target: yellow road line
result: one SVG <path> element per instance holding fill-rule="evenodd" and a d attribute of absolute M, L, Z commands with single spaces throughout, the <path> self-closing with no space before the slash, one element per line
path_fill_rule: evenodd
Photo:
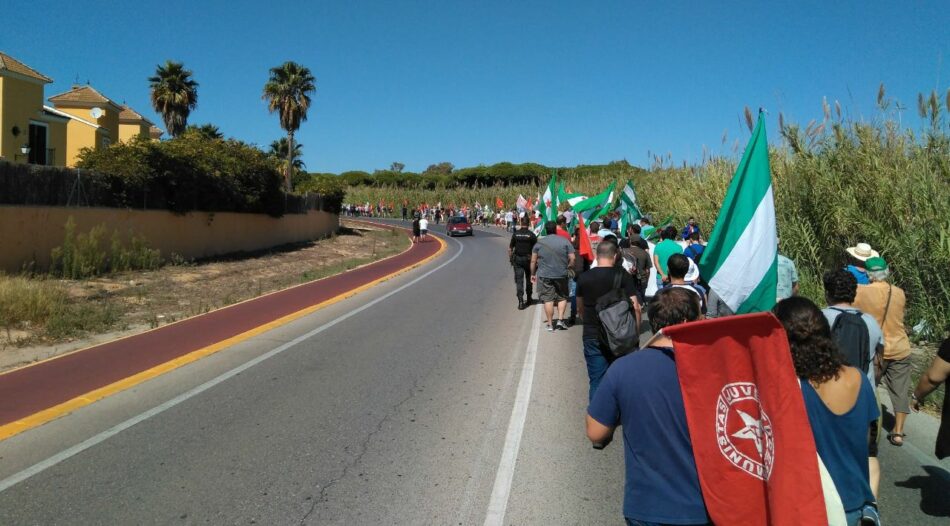
<path fill-rule="evenodd" d="M 197 350 L 84 394 L 52 407 L 27 416 L 19 420 L 0 426 L 0 441 L 44 424 L 104 398 L 128 389 L 144 382 L 276 328 L 284 325 L 367 290 L 380 283 L 425 264 L 441 255 L 446 249 L 446 243 L 437 236 L 433 236 L 440 244 L 439 251 L 416 263 L 398 270 L 351 290 L 317 304 L 292 313 L 229 338 Z"/>

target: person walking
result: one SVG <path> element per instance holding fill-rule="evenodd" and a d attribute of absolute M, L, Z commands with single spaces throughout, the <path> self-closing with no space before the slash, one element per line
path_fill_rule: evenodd
<path fill-rule="evenodd" d="M 582 347 L 589 377 L 589 401 L 593 400 L 595 392 L 609 365 L 610 352 L 600 334 L 600 321 L 596 308 L 599 298 L 614 288 L 616 276 L 620 274 L 620 285 L 625 295 L 631 298 L 632 305 L 638 328 L 641 321 L 641 309 L 639 299 L 639 286 L 631 274 L 621 269 L 617 269 L 615 263 L 619 256 L 617 244 L 603 242 L 597 247 L 596 256 L 598 265 L 580 276 L 577 283 L 577 305 L 578 313 L 583 322 Z"/>
<path fill-rule="evenodd" d="M 880 257 L 880 254 L 867 243 L 858 243 L 853 247 L 846 248 L 847 262 L 845 269 L 855 275 L 858 285 L 866 285 L 871 284 L 866 266 L 866 262 L 870 259 Z"/>
<path fill-rule="evenodd" d="M 413 234 L 412 242 L 417 244 L 420 240 L 421 232 L 421 225 L 420 216 L 414 212 L 413 216 L 412 227 L 412 236 Z"/>
<path fill-rule="evenodd" d="M 649 283 L 650 272 L 653 266 L 647 242 L 641 236 L 641 227 L 637 224 L 632 224 L 627 227 L 627 238 L 620 241 L 620 245 L 624 259 L 628 261 L 632 264 L 631 271 L 638 285 L 638 293 L 641 304 L 645 301 L 645 293 Z"/>
<path fill-rule="evenodd" d="M 879 375 L 889 394 L 895 414 L 895 424 L 886 437 L 892 445 L 901 447 L 905 438 L 904 425 L 910 410 L 910 384 L 913 367 L 910 343 L 904 324 L 906 297 L 904 291 L 899 287 L 889 282 L 890 276 L 889 269 L 884 259 L 880 257 L 871 257 L 865 263 L 870 285 L 858 286 L 854 306 L 872 316 L 879 323 L 884 335 L 884 345 L 883 358 Z"/>
<path fill-rule="evenodd" d="M 428 222 L 427 215 L 423 215 L 419 220 L 419 227 L 420 231 L 421 241 L 428 241 Z"/>
<path fill-rule="evenodd" d="M 833 481 L 842 502 L 848 525 L 866 524 L 865 517 L 876 525 L 879 521 L 876 503 L 869 481 L 868 429 L 880 416 L 872 385 L 863 372 L 842 363 L 838 346 L 832 337 L 829 325 L 819 308 L 807 298 L 794 296 L 776 304 L 772 311 L 782 324 L 788 336 L 793 363 L 801 382 L 802 393 L 817 451 Z"/>
<path fill-rule="evenodd" d="M 702 255 L 706 247 L 700 242 L 699 233 L 698 231 L 693 231 L 685 240 L 687 244 L 684 250 L 683 254 L 694 261 L 694 263 L 699 264 Z"/>
<path fill-rule="evenodd" d="M 919 412 L 921 402 L 940 385 L 944 384 L 945 388 L 941 419 L 935 446 L 935 455 L 939 460 L 950 456 L 950 385 L 947 385 L 950 374 L 950 338 L 946 338 L 942 343 L 929 369 L 922 375 L 912 396 L 912 408 L 913 412 Z"/>
<path fill-rule="evenodd" d="M 401 212 L 402 212 L 402 219 L 403 221 L 407 221 L 407 216 L 408 212 L 407 205 L 405 204 L 403 204 Z"/>
<path fill-rule="evenodd" d="M 566 312 L 568 294 L 568 270 L 573 266 L 575 258 L 575 250 L 571 243 L 560 236 L 556 235 L 557 224 L 553 221 L 548 221 L 544 226 L 547 235 L 539 240 L 533 247 L 530 270 L 532 282 L 537 288 L 539 300 L 544 303 L 544 309 L 547 321 L 546 329 L 550 332 L 560 329 L 565 331 L 568 327 L 564 319 Z M 554 318 L 556 305 L 558 317 Z"/>
<path fill-rule="evenodd" d="M 663 284 L 669 280 L 667 264 L 670 256 L 674 254 L 683 254 L 683 248 L 675 241 L 676 231 L 673 226 L 668 226 L 661 231 L 661 242 L 656 245 L 653 252 L 654 266 L 657 271 L 657 288 L 662 288 Z"/>
<path fill-rule="evenodd" d="M 622 430 L 625 465 L 623 513 L 628 525 L 704 525 L 710 523 L 698 477 L 676 365 L 672 341 L 660 332 L 664 327 L 696 320 L 701 316 L 695 294 L 679 288 L 670 288 L 658 292 L 648 307 L 648 318 L 652 329 L 657 335 L 647 347 L 619 358 L 610 366 L 596 390 L 586 415 L 586 434 L 596 449 L 600 449 L 609 444 L 618 425 Z"/>
<path fill-rule="evenodd" d="M 698 226 L 694 217 L 689 217 L 687 223 L 684 227 L 682 231 L 681 236 L 684 241 L 689 240 L 695 233 L 697 241 L 698 241 L 701 235 L 700 229 Z"/>
<path fill-rule="evenodd" d="M 537 236 L 529 229 L 529 222 L 528 218 L 521 218 L 521 228 L 514 232 L 509 243 L 508 254 L 509 260 L 513 268 L 519 310 L 523 310 L 532 303 L 533 287 L 531 279 L 526 282 L 525 277 L 531 275 L 531 268 L 532 250 L 537 242 Z"/>
<path fill-rule="evenodd" d="M 776 291 L 777 301 L 779 301 L 798 294 L 799 284 L 799 279 L 796 267 L 793 261 L 782 254 L 777 254 L 777 287 Z"/>
<path fill-rule="evenodd" d="M 821 310 L 831 328 L 831 333 L 840 349 L 844 364 L 857 368 L 868 377 L 869 382 L 875 383 L 875 364 L 879 364 L 884 345 L 883 333 L 875 319 L 853 306 L 857 288 L 856 278 L 848 270 L 840 269 L 825 273 L 823 279 L 826 301 L 829 306 Z M 880 465 L 878 459 L 878 441 L 881 423 L 879 418 L 869 426 L 869 472 L 872 492 L 877 498 L 880 478 Z"/>

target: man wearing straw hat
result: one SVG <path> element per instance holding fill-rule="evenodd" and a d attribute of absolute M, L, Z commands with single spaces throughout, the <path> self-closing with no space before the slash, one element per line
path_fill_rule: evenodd
<path fill-rule="evenodd" d="M 865 262 L 870 258 L 876 258 L 880 256 L 878 252 L 872 249 L 870 245 L 866 243 L 858 243 L 853 247 L 848 247 L 846 251 L 848 255 L 848 262 L 846 269 L 854 275 L 857 280 L 858 285 L 868 285 L 870 282 L 867 271 L 865 267 Z"/>

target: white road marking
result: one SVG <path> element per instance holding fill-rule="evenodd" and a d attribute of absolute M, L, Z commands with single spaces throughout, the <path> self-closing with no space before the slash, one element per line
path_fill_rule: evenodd
<path fill-rule="evenodd" d="M 541 322 L 541 306 L 535 309 L 537 313 L 534 317 L 533 326 L 526 353 L 524 363 L 506 436 L 484 524 L 486 526 L 503 526 L 509 498 L 529 404 L 533 381 Z"/>
<path fill-rule="evenodd" d="M 319 334 L 341 322 L 354 316 L 419 282 L 450 264 L 464 252 L 464 245 L 456 240 L 452 240 L 459 246 L 458 252 L 445 262 L 401 286 L 288 342 L 273 349 L 200 385 L 153 408 L 120 423 L 82 442 L 56 454 L 0 481 L 0 493 L 19 483 L 32 477 L 140 423 L 182 403 L 243 372 Z"/>

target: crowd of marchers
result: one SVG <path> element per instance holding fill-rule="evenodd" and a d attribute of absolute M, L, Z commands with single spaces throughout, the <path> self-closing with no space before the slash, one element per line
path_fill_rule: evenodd
<path fill-rule="evenodd" d="M 617 221 L 590 222 L 589 232 L 567 231 L 573 218 L 563 215 L 543 224 L 542 236 L 536 235 L 530 217 L 516 217 L 507 255 L 514 272 L 518 310 L 527 308 L 537 299 L 543 306 L 546 331 L 556 333 L 581 324 L 580 344 L 589 377 L 587 435 L 597 449 L 609 444 L 617 427 L 623 428 L 626 474 L 623 514 L 628 524 L 710 524 L 697 474 L 677 374 L 673 343 L 661 332 L 665 327 L 734 314 L 701 277 L 698 264 L 704 249 L 700 227 L 692 220 L 680 231 L 671 226 L 661 227 L 657 244 L 647 241 L 654 229 L 648 216 L 619 233 Z M 905 292 L 892 282 L 887 262 L 865 242 L 842 250 L 842 265 L 823 274 L 826 305 L 824 309 L 798 294 L 798 276 L 795 263 L 778 254 L 775 315 L 784 327 L 816 446 L 840 495 L 848 524 L 879 524 L 877 498 L 882 468 L 877 459 L 880 436 L 895 448 L 903 446 L 907 416 L 950 375 L 950 339 L 944 341 L 930 369 L 925 372 L 914 390 L 911 385 L 911 345 L 904 326 Z M 607 313 L 619 300 L 624 299 L 628 325 L 635 325 L 636 342 L 622 348 L 623 320 Z M 950 426 L 947 417 L 947 400 L 935 451 L 939 459 L 950 455 Z M 878 385 L 887 390 L 894 413 L 894 425 L 883 434 Z M 641 349 L 638 338 L 649 331 L 654 335 Z M 589 257 L 580 257 L 587 239 Z"/>

